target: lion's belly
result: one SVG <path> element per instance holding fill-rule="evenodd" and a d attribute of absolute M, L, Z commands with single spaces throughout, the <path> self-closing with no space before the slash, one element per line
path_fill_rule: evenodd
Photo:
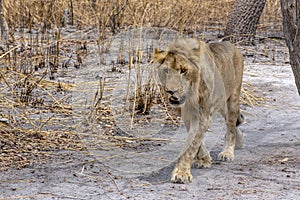
<path fill-rule="evenodd" d="M 237 81 L 235 75 L 235 71 L 233 67 L 233 66 L 223 65 L 223 67 L 222 68 L 218 68 L 221 73 L 219 73 L 220 77 L 218 82 L 215 84 L 220 84 L 220 82 L 222 82 L 221 84 L 223 85 L 226 95 L 226 100 L 230 97 L 234 90 L 234 87 L 235 89 L 237 83 L 235 82 Z M 221 81 L 220 80 L 221 78 Z"/>
<path fill-rule="evenodd" d="M 213 91 L 212 96 L 212 114 L 220 110 L 221 109 L 223 109 L 226 103 L 228 92 L 231 92 L 226 90 L 230 88 L 226 87 L 223 81 L 223 78 L 217 70 L 215 73 L 215 78 Z"/>

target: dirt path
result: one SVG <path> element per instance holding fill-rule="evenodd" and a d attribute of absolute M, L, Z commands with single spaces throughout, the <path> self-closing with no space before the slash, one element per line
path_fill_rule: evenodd
<path fill-rule="evenodd" d="M 169 181 L 173 163 L 166 164 L 162 169 L 147 173 L 129 173 L 110 167 L 108 163 L 99 161 L 96 156 L 72 152 L 57 152 L 62 156 L 46 164 L 33 166 L 19 170 L 11 169 L 0 174 L 0 199 L 156 199 L 269 199 L 297 199 L 300 195 L 300 125 L 299 121 L 300 111 L 300 100 L 295 87 L 291 70 L 289 66 L 258 65 L 247 64 L 244 80 L 252 83 L 267 100 L 264 106 L 247 107 L 243 106 L 246 122 L 241 128 L 245 135 L 245 148 L 236 151 L 236 158 L 233 163 L 221 162 L 216 161 L 216 157 L 221 148 L 222 140 L 217 143 L 211 151 L 214 161 L 211 169 L 192 169 L 193 183 L 186 185 L 173 184 Z M 133 160 L 132 168 L 127 171 L 143 171 L 144 165 L 137 160 Z"/>
<path fill-rule="evenodd" d="M 213 130 L 207 134 L 207 142 L 214 162 L 210 169 L 192 169 L 193 183 L 186 185 L 171 184 L 169 180 L 172 169 L 185 137 L 184 129 L 176 129 L 160 128 L 161 121 L 156 119 L 153 134 L 150 125 L 145 132 L 138 132 L 145 126 L 125 134 L 152 139 L 148 143 L 144 141 L 142 145 L 131 140 L 127 141 L 131 146 L 139 148 L 112 148 L 108 149 L 91 145 L 90 150 L 85 152 L 64 151 L 54 152 L 58 156 L 46 164 L 36 164 L 20 170 L 12 169 L 0 172 L 0 199 L 135 199 L 229 199 L 297 199 L 300 195 L 300 127 L 299 119 L 300 113 L 300 99 L 297 93 L 290 65 L 273 65 L 253 64 L 253 60 L 267 62 L 262 56 L 257 60 L 256 55 L 252 55 L 249 50 L 244 77 L 244 81 L 251 84 L 251 88 L 266 99 L 262 106 L 241 106 L 247 123 L 240 126 L 245 135 L 245 148 L 236 151 L 234 162 L 230 163 L 216 161 L 217 155 L 222 150 L 224 127 L 220 123 L 216 123 Z M 132 45 L 132 48 L 141 43 L 140 39 L 129 32 L 125 32 L 114 39 L 111 45 L 110 55 L 105 55 L 107 66 L 101 68 L 96 64 L 98 59 L 97 46 L 93 46 L 92 52 L 87 60 L 87 67 L 76 71 L 69 79 L 75 81 L 79 88 L 72 93 L 73 102 L 87 106 L 93 101 L 94 95 L 99 83 L 99 77 L 106 77 L 108 69 L 113 71 L 110 64 L 120 53 L 120 43 L 122 48 L 129 49 L 127 45 Z M 153 33 L 149 32 L 153 35 L 150 42 L 148 35 L 144 36 L 147 42 L 142 42 L 147 49 L 150 45 L 162 42 L 175 37 L 176 33 L 166 34 L 166 38 L 161 39 L 160 31 Z M 90 143 L 97 143 L 97 137 L 92 141 L 94 136 L 100 135 L 104 132 L 96 121 L 93 128 L 97 135 L 91 135 Z M 274 60 L 285 62 L 281 55 L 287 52 L 281 49 L 277 51 L 272 51 Z M 125 129 L 129 122 L 121 118 L 115 119 L 119 128 Z M 125 77 L 124 70 L 120 71 L 108 78 L 113 80 Z M 122 44 L 129 35 L 137 40 L 131 40 L 131 44 Z M 77 131 L 84 133 L 86 128 L 84 123 Z M 117 108 L 119 101 L 112 100 L 111 106 Z M 265 44 L 259 44 L 256 48 L 263 48 Z M 79 110 L 72 110 L 81 114 L 81 105 Z M 83 116 L 71 120 L 82 120 Z M 85 96 L 84 102 L 78 97 Z M 152 138 L 160 138 L 157 142 Z M 272 42 L 270 49 L 274 47 Z M 125 124 L 119 124 L 124 120 Z M 155 36 L 159 33 L 159 38 Z"/>

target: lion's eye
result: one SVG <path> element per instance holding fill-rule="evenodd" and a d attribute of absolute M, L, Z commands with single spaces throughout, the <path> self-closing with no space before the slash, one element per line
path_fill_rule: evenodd
<path fill-rule="evenodd" d="M 181 74 L 185 74 L 187 71 L 187 69 L 181 68 L 180 71 Z"/>
<path fill-rule="evenodd" d="M 169 69 L 168 68 L 164 68 L 163 71 L 166 75 L 167 74 L 169 73 Z"/>

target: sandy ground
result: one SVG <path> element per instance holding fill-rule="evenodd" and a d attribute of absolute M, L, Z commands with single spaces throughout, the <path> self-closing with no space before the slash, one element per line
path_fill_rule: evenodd
<path fill-rule="evenodd" d="M 216 157 L 221 150 L 222 138 L 211 150 L 211 154 L 214 161 L 211 169 L 193 169 L 192 173 L 194 178 L 191 184 L 183 185 L 170 183 L 170 176 L 174 161 L 163 164 L 159 161 L 152 160 L 151 164 L 158 167 L 150 171 L 146 170 L 145 161 L 130 156 L 130 163 L 125 157 L 118 159 L 118 164 L 113 166 L 111 160 L 101 161 L 97 153 L 93 152 L 84 153 L 68 151 L 58 152 L 61 156 L 44 164 L 31 166 L 20 170 L 12 169 L 0 172 L 0 199 L 156 199 L 271 199 L 297 199 L 300 195 L 300 127 L 299 119 L 300 113 L 300 99 L 297 92 L 290 66 L 264 65 L 252 64 L 248 61 L 245 68 L 244 80 L 251 83 L 258 93 L 266 98 L 266 102 L 261 106 L 241 106 L 247 122 L 240 127 L 245 136 L 245 147 L 235 152 L 235 161 L 230 163 L 217 161 Z M 162 147 L 162 154 L 175 153 L 180 151 L 175 145 L 164 152 Z M 146 156 L 151 156 L 150 150 Z M 153 154 L 158 152 L 153 150 Z"/>

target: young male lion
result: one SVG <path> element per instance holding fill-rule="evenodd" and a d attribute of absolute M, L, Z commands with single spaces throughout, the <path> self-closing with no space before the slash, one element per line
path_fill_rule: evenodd
<path fill-rule="evenodd" d="M 167 51 L 160 51 L 155 49 L 153 56 L 153 60 L 159 64 L 159 78 L 166 91 L 170 104 L 176 107 L 180 107 L 182 117 L 188 132 L 188 138 L 185 146 L 180 154 L 178 161 L 172 173 L 171 181 L 177 183 L 186 183 L 191 182 L 192 178 L 190 170 L 192 165 L 197 168 L 203 167 L 207 168 L 211 166 L 211 157 L 202 140 L 206 131 L 210 125 L 212 115 L 216 112 L 220 112 L 225 119 L 227 128 L 226 137 L 226 144 L 224 150 L 219 154 L 218 159 L 232 161 L 234 158 L 234 151 L 235 147 L 241 147 L 243 137 L 237 126 L 242 122 L 243 118 L 240 112 L 240 107 L 239 98 L 241 87 L 244 63 L 242 53 L 229 42 L 224 42 L 207 44 L 193 39 L 180 39 L 170 45 Z"/>

